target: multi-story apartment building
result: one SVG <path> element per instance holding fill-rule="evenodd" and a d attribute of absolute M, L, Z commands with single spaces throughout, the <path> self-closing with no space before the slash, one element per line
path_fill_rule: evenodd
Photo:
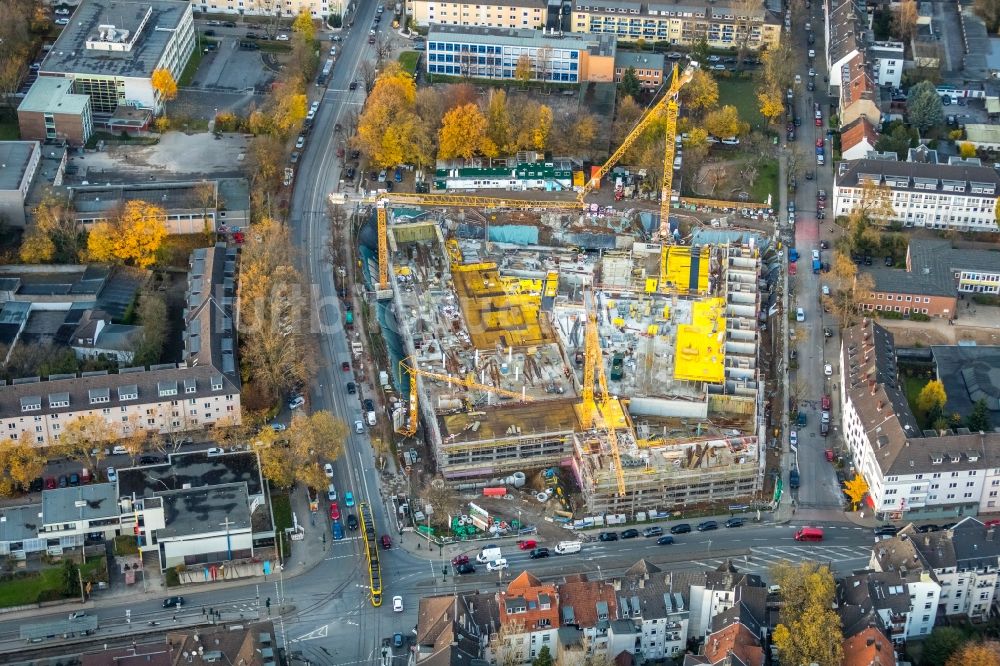
<path fill-rule="evenodd" d="M 866 624 L 874 624 L 896 643 L 901 643 L 910 638 L 918 638 L 921 623 L 911 622 L 912 609 L 906 581 L 897 570 L 882 572 L 871 571 L 859 572 L 837 581 L 837 608 L 846 634 L 853 633 Z"/>
<path fill-rule="evenodd" d="M 640 560 L 617 579 L 619 619 L 631 620 L 634 625 L 631 644 L 623 643 L 621 647 L 647 660 L 675 658 L 685 652 L 688 639 L 690 579 L 684 574 L 666 572 L 645 560 Z M 615 643 L 612 652 L 619 646 Z"/>
<path fill-rule="evenodd" d="M 509 0 L 483 1 L 455 0 L 451 1 L 429 0 L 412 0 L 407 3 L 407 11 L 412 17 L 412 21 L 418 26 L 445 25 L 508 28 L 523 28 L 540 29 L 545 27 L 547 12 L 546 3 L 539 0 Z"/>
<path fill-rule="evenodd" d="M 235 334 L 233 311 L 236 252 L 220 246 L 195 251 L 192 256 L 185 316 L 185 363 L 121 369 L 117 372 L 87 372 L 80 375 L 52 375 L 46 380 L 27 378 L 0 387 L 0 438 L 29 442 L 38 446 L 50 445 L 58 441 L 67 424 L 83 416 L 102 417 L 118 436 L 125 437 L 139 429 L 170 433 L 206 428 L 220 421 L 239 423 L 241 419 L 240 380 L 235 358 Z"/>
<path fill-rule="evenodd" d="M 500 644 L 490 646 L 490 653 L 493 659 L 501 663 L 520 664 L 529 663 L 535 659 L 542 648 L 547 646 L 552 655 L 558 654 L 557 636 L 561 621 L 559 593 L 555 585 L 544 583 L 528 572 L 523 572 L 508 584 L 506 590 L 497 594 L 501 632 Z"/>
<path fill-rule="evenodd" d="M 627 70 L 632 69 L 642 88 L 652 90 L 656 90 L 663 84 L 665 72 L 665 56 L 661 54 L 624 51 L 618 51 L 615 56 L 614 69 L 615 67 L 614 79 L 617 84 L 621 81 Z"/>
<path fill-rule="evenodd" d="M 842 126 L 847 125 L 861 118 L 865 118 L 874 125 L 881 125 L 881 112 L 878 106 L 878 91 L 875 83 L 865 63 L 865 58 L 864 54 L 858 54 L 842 67 L 840 72 L 841 80 L 839 104 L 839 115 Z"/>
<path fill-rule="evenodd" d="M 843 375 L 841 386 L 842 422 L 843 436 L 859 473 L 863 475 L 869 487 L 868 503 L 878 515 L 894 519 L 912 519 L 969 515 L 978 512 L 989 470 L 1000 467 L 1000 459 L 995 453 L 1000 445 L 1000 433 L 985 433 L 921 431 L 899 382 L 893 337 L 884 328 L 867 319 L 860 324 L 844 330 L 840 361 Z"/>
<path fill-rule="evenodd" d="M 762 599 L 766 594 L 766 588 L 761 578 L 757 575 L 741 573 L 727 560 L 715 570 L 698 574 L 689 580 L 689 603 L 690 607 L 689 636 L 699 638 L 710 633 L 713 618 L 744 602 L 745 598 Z"/>
<path fill-rule="evenodd" d="M 827 0 L 824 2 L 826 21 L 824 26 L 825 34 L 827 72 L 831 73 L 829 82 L 832 93 L 841 83 L 843 78 L 833 73 L 838 73 L 858 55 L 864 50 L 863 34 L 867 27 L 865 3 L 859 0 Z"/>
<path fill-rule="evenodd" d="M 893 538 L 877 543 L 873 550 L 872 565 L 882 570 L 918 572 L 925 577 L 923 597 L 915 597 L 914 604 L 922 604 L 922 608 L 915 607 L 913 613 L 925 617 L 929 615 L 931 624 L 939 608 L 947 616 L 966 616 L 973 620 L 981 620 L 989 616 L 995 599 L 1000 565 L 1000 536 L 995 528 L 989 528 L 972 517 L 964 519 L 950 529 L 929 533 L 919 533 L 913 525 L 909 525 Z M 940 592 L 935 604 L 931 581 L 939 586 Z"/>
<path fill-rule="evenodd" d="M 572 9 L 571 24 L 573 32 L 610 34 L 623 41 L 664 41 L 677 45 L 691 45 L 705 39 L 712 48 L 732 48 L 744 45 L 752 51 L 773 46 L 779 42 L 781 34 L 781 21 L 777 14 L 768 11 L 763 3 L 749 11 L 738 3 L 727 0 L 712 2 L 639 2 L 631 0 L 576 0 Z"/>
<path fill-rule="evenodd" d="M 901 84 L 901 79 L 904 63 L 904 43 L 896 41 L 872 42 L 866 50 L 867 57 L 870 64 L 875 85 L 895 88 L 899 88 Z"/>
<path fill-rule="evenodd" d="M 870 152 L 875 151 L 875 146 L 879 137 L 876 124 L 871 123 L 865 115 L 859 115 L 853 122 L 841 124 L 841 142 L 842 156 L 844 160 L 856 160 L 866 158 Z"/>
<path fill-rule="evenodd" d="M 427 73 L 457 76 L 506 80 L 514 80 L 521 74 L 519 67 L 528 66 L 531 80 L 564 83 L 611 82 L 614 76 L 615 38 L 604 35 L 550 34 L 530 29 L 511 30 L 507 29 L 434 25 L 429 32 L 425 57 Z"/>
<path fill-rule="evenodd" d="M 883 188 L 892 207 L 892 213 L 884 221 L 897 222 L 906 227 L 924 227 L 965 231 L 998 231 L 996 208 L 1000 177 L 995 170 L 980 164 L 978 160 L 960 160 L 953 157 L 948 163 L 900 161 L 877 159 L 864 159 L 840 164 L 835 178 L 833 198 L 833 213 L 837 216 L 849 215 L 856 207 L 862 205 L 872 186 Z"/>
<path fill-rule="evenodd" d="M 69 24 L 65 26 L 40 65 L 38 81 L 50 77 L 72 80 L 74 93 L 90 96 L 90 111 L 97 117 L 108 118 L 120 107 L 139 107 L 159 112 L 163 105 L 160 93 L 154 89 L 151 79 L 154 69 L 166 69 L 178 81 L 195 47 L 192 5 L 184 0 L 83 0 L 73 13 Z M 74 101 L 74 114 L 79 115 Z"/>

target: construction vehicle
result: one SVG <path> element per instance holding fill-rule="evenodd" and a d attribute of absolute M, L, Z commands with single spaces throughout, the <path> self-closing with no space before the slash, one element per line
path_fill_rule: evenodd
<path fill-rule="evenodd" d="M 417 377 L 419 376 L 452 384 L 462 386 L 468 389 L 492 393 L 524 402 L 529 402 L 533 400 L 532 396 L 527 396 L 524 391 L 519 393 L 496 387 L 481 384 L 470 379 L 451 376 L 417 369 L 413 364 L 405 360 L 400 362 L 400 371 L 409 374 L 409 392 L 408 417 L 405 423 L 397 429 L 398 433 L 408 437 L 416 434 L 419 420 L 418 411 L 418 396 Z"/>
<path fill-rule="evenodd" d="M 675 63 L 670 86 L 662 98 L 646 112 L 604 164 L 592 173 L 591 177 L 579 191 L 575 200 L 529 200 L 501 197 L 487 197 L 451 194 L 430 194 L 381 192 L 366 201 L 376 205 L 379 268 L 378 291 L 385 293 L 389 288 L 389 272 L 387 228 L 388 224 L 388 207 L 392 204 L 408 204 L 421 206 L 464 207 L 487 209 L 535 210 L 575 210 L 586 209 L 585 198 L 618 163 L 643 133 L 665 113 L 666 148 L 664 158 L 660 208 L 661 215 L 660 240 L 662 244 L 660 290 L 669 292 L 671 287 L 665 280 L 670 238 L 669 229 L 669 213 L 671 204 L 677 118 L 679 112 L 678 97 L 681 87 L 691 80 L 699 63 L 691 61 L 682 73 Z"/>

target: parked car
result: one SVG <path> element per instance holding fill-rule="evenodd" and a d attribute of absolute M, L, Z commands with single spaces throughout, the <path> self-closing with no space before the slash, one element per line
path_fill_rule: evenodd
<path fill-rule="evenodd" d="M 329 515 L 331 520 L 339 520 L 341 516 L 339 506 L 337 502 L 330 502 L 329 507 Z"/>
<path fill-rule="evenodd" d="M 623 531 L 620 535 L 621 539 L 626 539 L 637 538 L 639 535 L 639 530 L 632 528 Z"/>
<path fill-rule="evenodd" d="M 745 519 L 738 517 L 732 517 L 725 522 L 725 528 L 733 528 L 742 527 L 745 523 Z"/>
<path fill-rule="evenodd" d="M 348 382 L 346 385 L 346 390 L 347 394 L 352 395 L 356 394 L 356 386 L 354 382 Z"/>
<path fill-rule="evenodd" d="M 345 491 L 344 496 L 345 506 L 350 507 L 348 508 L 355 506 L 355 501 L 353 495 L 351 491 Z"/>
<path fill-rule="evenodd" d="M 672 526 L 670 529 L 671 534 L 682 534 L 691 532 L 691 525 L 686 523 L 682 523 Z"/>
<path fill-rule="evenodd" d="M 341 367 L 342 371 L 347 372 L 351 371 L 350 370 L 350 364 L 348 361 L 344 361 L 343 363 L 342 361 Z"/>
<path fill-rule="evenodd" d="M 343 527 L 340 521 L 333 521 L 331 526 L 333 538 L 335 540 L 342 540 L 344 537 L 344 532 Z"/>
<path fill-rule="evenodd" d="M 875 536 L 895 536 L 899 532 L 899 528 L 897 526 L 889 524 L 885 524 L 877 526 L 873 530 Z"/>
<path fill-rule="evenodd" d="M 112 483 L 117 481 L 117 473 L 114 467 L 108 467 L 106 470 L 106 474 L 108 482 L 112 482 Z"/>
<path fill-rule="evenodd" d="M 303 396 L 297 396 L 292 400 L 288 403 L 288 407 L 291 411 L 299 408 L 305 404 L 305 400 Z"/>
<path fill-rule="evenodd" d="M 718 529 L 718 523 L 713 520 L 707 520 L 709 521 L 704 521 L 698 524 L 697 530 L 702 532 L 706 531 L 710 531 Z"/>
<path fill-rule="evenodd" d="M 619 538 L 617 533 L 613 532 L 603 532 L 599 534 L 598 540 L 604 542 L 617 541 Z"/>
<path fill-rule="evenodd" d="M 643 532 L 643 536 L 647 538 L 657 536 L 661 536 L 663 533 L 663 528 L 659 526 L 653 526 L 646 528 Z"/>
<path fill-rule="evenodd" d="M 323 467 L 325 475 L 329 478 L 333 478 L 334 474 L 334 470 L 332 464 L 326 462 Z"/>

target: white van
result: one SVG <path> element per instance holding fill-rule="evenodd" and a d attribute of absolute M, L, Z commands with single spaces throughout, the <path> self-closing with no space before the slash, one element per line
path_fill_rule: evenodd
<path fill-rule="evenodd" d="M 125 446 L 119 445 L 113 447 L 112 452 L 113 455 L 128 455 L 128 450 Z"/>
<path fill-rule="evenodd" d="M 558 543 L 555 548 L 555 552 L 560 555 L 572 554 L 580 552 L 583 544 L 579 541 L 563 541 Z"/>
<path fill-rule="evenodd" d="M 502 559 L 502 556 L 500 547 L 496 545 L 488 545 L 483 547 L 482 551 L 476 557 L 478 563 L 485 563 Z"/>

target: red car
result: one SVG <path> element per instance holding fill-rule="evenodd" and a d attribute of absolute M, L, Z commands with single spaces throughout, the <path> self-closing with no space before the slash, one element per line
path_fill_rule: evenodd
<path fill-rule="evenodd" d="M 831 397 L 827 394 L 823 394 L 821 401 L 821 409 L 824 411 L 829 411 L 831 408 Z"/>
<path fill-rule="evenodd" d="M 344 361 L 341 366 L 342 370 L 342 371 L 349 372 L 350 370 L 350 366 L 349 362 Z"/>
<path fill-rule="evenodd" d="M 392 545 L 392 541 L 390 535 L 381 535 L 381 543 L 383 550 L 387 550 L 391 549 Z"/>
<path fill-rule="evenodd" d="M 460 555 L 453 558 L 451 562 L 453 566 L 460 566 L 464 564 L 467 564 L 471 561 L 467 555 Z"/>
<path fill-rule="evenodd" d="M 821 117 L 817 117 L 816 119 L 815 117 L 815 126 L 818 127 L 822 127 L 822 122 L 823 122 Z"/>
<path fill-rule="evenodd" d="M 340 517 L 340 512 L 339 507 L 337 502 L 330 502 L 330 520 L 338 520 Z"/>
<path fill-rule="evenodd" d="M 537 540 L 518 540 L 517 544 L 520 550 L 531 550 L 537 547 Z"/>
<path fill-rule="evenodd" d="M 56 488 L 57 484 L 55 478 L 51 477 L 45 478 L 45 488 L 50 490 Z"/>
<path fill-rule="evenodd" d="M 834 458 L 834 453 L 832 449 L 826 449 L 825 452 L 825 457 L 828 462 L 833 462 Z"/>
<path fill-rule="evenodd" d="M 984 521 L 984 526 L 987 528 L 991 528 L 1000 525 L 1000 519 L 992 519 Z"/>
<path fill-rule="evenodd" d="M 825 142 L 824 138 L 820 138 L 816 140 L 816 144 L 815 144 L 817 148 L 823 148 L 825 144 Z"/>

